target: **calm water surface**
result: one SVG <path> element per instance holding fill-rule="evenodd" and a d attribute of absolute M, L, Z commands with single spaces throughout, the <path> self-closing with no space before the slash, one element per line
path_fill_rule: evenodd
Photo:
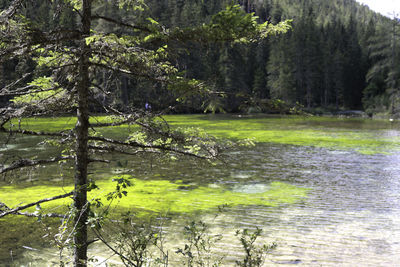
<path fill-rule="evenodd" d="M 134 162 L 127 162 L 123 159 L 119 159 L 120 170 L 135 169 L 132 173 L 135 177 L 169 179 L 205 185 L 223 185 L 234 191 L 252 194 L 267 190 L 270 182 L 279 181 L 310 189 L 307 198 L 302 199 L 295 204 L 286 204 L 278 207 L 250 206 L 232 207 L 215 218 L 214 212 L 203 213 L 200 218 L 212 224 L 211 233 L 222 233 L 224 237 L 217 245 L 216 252 L 232 260 L 240 253 L 240 246 L 234 235 L 236 229 L 261 227 L 264 231 L 259 241 L 265 243 L 276 242 L 278 246 L 266 259 L 265 266 L 398 266 L 400 262 L 400 153 L 388 148 L 388 153 L 367 155 L 351 150 L 267 143 L 258 143 L 255 147 L 242 149 L 229 152 L 231 159 L 229 163 L 219 163 L 214 167 L 204 164 L 196 165 L 191 161 L 182 161 L 178 163 L 153 164 L 149 170 L 150 163 Z M 16 230 L 14 240 L 15 244 L 9 245 L 10 240 L 0 240 L 1 261 L 4 266 L 42 266 L 51 265 L 50 258 L 56 258 L 56 250 L 41 247 L 39 241 L 30 239 L 29 235 L 19 236 Z M 351 131 L 364 133 L 375 139 L 386 139 L 400 136 L 399 128 L 395 125 L 379 124 L 373 121 L 348 123 L 307 123 L 298 127 L 314 127 L 322 131 Z M 25 150 L 29 153 L 40 153 L 40 145 L 31 150 L 28 146 L 34 138 L 25 138 L 20 144 L 0 147 L 3 159 L 18 150 Z M 185 216 L 172 217 L 172 223 L 167 223 L 165 228 L 167 232 L 181 231 Z M 169 240 L 175 248 L 184 242 L 178 235 Z M 95 254 L 104 253 L 103 248 L 97 247 L 91 251 Z M 99 173 L 109 172 L 109 166 L 95 170 Z M 10 256 L 10 247 L 15 247 L 18 255 Z M 0 231 L 10 231 L 4 228 L 4 221 L 0 221 Z M 11 181 L 8 177 L 0 185 L 4 185 Z M 40 251 L 20 247 L 24 245 Z"/>

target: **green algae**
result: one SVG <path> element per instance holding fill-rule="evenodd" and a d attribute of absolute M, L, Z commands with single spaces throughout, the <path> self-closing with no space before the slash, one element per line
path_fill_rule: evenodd
<path fill-rule="evenodd" d="M 173 125 L 182 125 L 199 127 L 205 129 L 208 133 L 221 138 L 241 139 L 250 138 L 257 142 L 272 143 L 301 146 L 311 146 L 331 149 L 350 150 L 363 154 L 388 154 L 394 151 L 400 151 L 400 135 L 388 136 L 387 132 L 394 126 L 388 122 L 374 121 L 363 119 L 343 119 L 327 117 L 301 117 L 297 116 L 275 117 L 237 117 L 217 116 L 213 117 L 209 116 L 176 115 L 167 117 L 168 121 Z"/>
<path fill-rule="evenodd" d="M 0 202 L 5 203 L 8 207 L 12 208 L 41 200 L 42 199 L 64 194 L 73 191 L 73 186 L 63 187 L 55 185 L 42 185 L 23 187 L 17 186 L 13 186 L 9 185 L 0 187 Z M 59 212 L 63 213 L 67 210 L 67 206 L 70 204 L 70 200 L 67 198 L 63 199 L 60 199 L 49 202 L 42 203 L 40 207 L 48 213 L 53 212 Z M 37 207 L 33 207 L 26 210 L 32 212 L 38 212 Z"/>
<path fill-rule="evenodd" d="M 222 205 L 236 206 L 245 205 L 277 206 L 283 204 L 290 204 L 298 201 L 307 195 L 307 189 L 280 182 L 271 182 L 267 187 L 266 191 L 254 193 L 236 192 L 224 186 L 217 185 L 209 186 L 200 186 L 183 184 L 180 182 L 173 182 L 165 180 L 148 180 L 130 179 L 132 186 L 126 188 L 127 194 L 111 204 L 121 210 L 133 210 L 146 212 L 173 213 L 187 213 L 210 210 Z M 0 201 L 4 202 L 10 207 L 39 200 L 45 197 L 59 195 L 72 190 L 72 186 L 62 188 L 55 186 L 45 185 L 47 186 L 33 186 L 25 188 L 18 188 L 11 186 L 6 186 L 0 187 Z M 106 204 L 107 193 L 112 192 L 115 188 L 115 183 L 103 180 L 96 183 L 101 189 L 90 191 L 88 199 L 100 198 L 104 204 Z M 42 208 L 48 212 L 63 212 L 71 201 L 70 199 L 62 199 L 42 204 Z M 36 208 L 31 208 L 32 212 Z"/>
<path fill-rule="evenodd" d="M 243 117 L 228 115 L 215 116 L 205 115 L 168 115 L 164 118 L 174 127 L 196 127 L 204 129 L 207 133 L 220 138 L 226 138 L 239 140 L 250 138 L 257 142 L 272 143 L 301 146 L 311 146 L 331 149 L 350 150 L 369 155 L 376 154 L 389 154 L 395 151 L 400 151 L 400 136 L 388 134 L 395 125 L 385 121 L 373 121 L 366 119 L 344 119 L 328 117 L 307 117 L 293 116 L 273 117 L 269 116 L 249 117 Z M 41 131 L 46 130 L 56 131 L 69 129 L 73 128 L 76 121 L 73 117 L 62 117 L 60 118 L 49 118 L 23 119 L 21 123 L 22 127 L 31 130 Z M 132 126 L 119 126 L 112 128 L 99 130 L 100 133 L 117 137 L 122 137 L 128 135 L 128 129 L 132 130 Z M 110 122 L 112 118 L 104 116 L 91 117 L 91 122 Z"/>

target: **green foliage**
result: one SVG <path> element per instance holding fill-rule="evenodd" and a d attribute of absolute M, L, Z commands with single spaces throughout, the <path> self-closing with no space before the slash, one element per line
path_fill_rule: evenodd
<path fill-rule="evenodd" d="M 192 267 L 196 266 L 207 267 L 216 267 L 220 265 L 224 257 L 218 257 L 213 255 L 212 250 L 216 243 L 222 239 L 222 234 L 212 235 L 208 233 L 209 229 L 208 225 L 201 221 L 193 221 L 184 227 L 184 234 L 186 242 L 183 248 L 179 248 L 174 252 L 183 257 L 182 266 Z"/>
<path fill-rule="evenodd" d="M 224 95 L 220 96 L 216 95 L 213 95 L 211 98 L 204 103 L 203 102 L 204 112 L 205 113 L 211 112 L 212 114 L 219 113 L 225 113 L 223 99 Z"/>
<path fill-rule="evenodd" d="M 396 18 L 391 21 L 391 25 L 385 25 L 388 29 L 378 31 L 377 35 L 370 36 L 369 41 L 370 56 L 373 63 L 372 67 L 369 70 L 366 77 L 369 84 L 364 91 L 363 100 L 364 107 L 371 113 L 383 112 L 387 111 L 393 116 L 399 116 L 399 104 L 397 100 L 400 84 L 400 72 L 397 66 L 400 64 L 400 51 L 398 41 L 398 31 L 400 28 L 399 20 Z"/>
<path fill-rule="evenodd" d="M 189 0 L 185 1 L 125 0 L 95 1 L 94 13 L 112 18 L 123 23 L 119 25 L 99 19 L 93 21 L 94 29 L 90 36 L 85 36 L 87 44 L 93 48 L 91 63 L 111 67 L 110 72 L 118 70 L 136 75 L 135 79 L 125 76 L 126 82 L 117 77 L 110 81 L 96 74 L 96 84 L 107 87 L 118 101 L 141 108 L 150 97 L 154 108 L 158 110 L 174 105 L 178 99 L 182 107 L 174 112 L 201 112 L 205 109 L 211 112 L 224 111 L 237 112 L 245 99 L 234 96 L 240 94 L 256 94 L 262 98 L 281 99 L 290 104 L 299 103 L 307 108 L 330 107 L 349 109 L 361 109 L 362 105 L 371 112 L 395 110 L 398 71 L 394 67 L 400 57 L 391 48 L 397 51 L 393 33 L 398 31 L 395 20 L 386 19 L 353 2 L 335 0 L 322 3 L 314 0 L 294 2 L 287 0 L 252 1 L 249 6 L 232 5 L 231 1 L 205 1 Z M 47 75 L 48 68 L 72 64 L 78 59 L 70 48 L 71 43 L 62 41 L 62 45 L 53 50 L 36 44 L 46 35 L 40 35 L 35 29 L 50 31 L 56 28 L 76 30 L 76 15 L 73 8 L 79 10 L 82 1 L 66 0 L 62 4 L 53 0 L 53 5 L 40 1 L 24 8 L 24 16 L 17 16 L 0 25 L 4 34 L 12 32 L 15 46 L 22 40 L 30 40 L 35 66 L 28 62 L 8 62 L 2 79 L 6 83 L 16 78 L 14 64 L 19 64 L 18 69 L 35 68 L 40 76 Z M 229 94 L 223 99 L 207 98 L 210 88 L 216 88 Z M 4 49 L 10 46 L 10 41 L 0 39 L 0 46 Z M 135 53 L 123 53 L 121 49 L 128 48 Z M 379 87 L 379 91 L 366 89 L 373 85 Z M 380 84 L 378 76 L 383 76 L 384 85 Z M 287 34 L 265 39 L 283 32 Z M 193 92 L 201 92 L 201 96 L 194 96 Z M 266 22 L 269 17 L 276 25 Z M 23 49 L 15 51 L 15 55 L 22 53 Z M 173 94 L 165 88 L 175 89 Z M 154 80 L 149 82 L 144 76 Z M 136 65 L 133 69 L 127 65 Z M 113 56 L 115 60 L 106 59 Z"/>
<path fill-rule="evenodd" d="M 22 96 L 16 97 L 11 100 L 14 104 L 18 105 L 27 104 L 31 104 L 36 103 L 47 100 L 51 98 L 53 99 L 63 97 L 64 92 L 61 88 L 57 90 L 50 90 L 38 92 L 29 93 L 29 94 Z"/>
<path fill-rule="evenodd" d="M 115 186 L 115 191 L 108 193 L 107 193 L 106 197 L 107 201 L 113 200 L 119 198 L 120 200 L 123 196 L 127 196 L 128 192 L 127 193 L 127 188 L 131 186 L 131 182 L 123 176 L 118 177 L 114 178 L 113 177 L 112 181 L 117 183 L 116 188 Z"/>
<path fill-rule="evenodd" d="M 145 0 L 115 0 L 118 4 L 119 8 L 124 10 L 143 11 L 147 8 L 147 5 L 145 4 Z"/>
<path fill-rule="evenodd" d="M 264 261 L 265 255 L 271 251 L 271 250 L 275 249 L 277 245 L 274 243 L 270 245 L 263 245 L 257 248 L 256 242 L 257 238 L 261 235 L 263 229 L 257 228 L 252 233 L 248 229 L 238 230 L 236 234 L 240 241 L 243 249 L 245 253 L 245 258 L 241 261 L 236 261 L 236 265 L 242 267 L 255 267 L 262 266 Z"/>
<path fill-rule="evenodd" d="M 77 10 L 81 10 L 82 6 L 82 1 L 78 0 L 64 0 L 64 2 L 68 4 L 72 7 Z"/>
<path fill-rule="evenodd" d="M 239 5 L 233 5 L 231 6 L 227 6 L 226 9 L 213 16 L 210 24 L 208 27 L 210 32 L 210 36 L 213 36 L 218 39 L 225 40 L 229 38 L 242 43 L 254 42 L 260 38 L 264 38 L 273 34 L 284 33 L 290 29 L 290 21 L 283 22 L 275 26 L 267 22 L 261 24 L 257 23 L 258 17 L 253 14 L 245 13 Z"/>
<path fill-rule="evenodd" d="M 168 245 L 165 241 L 172 233 L 163 233 L 162 224 L 152 226 L 151 222 L 142 222 L 129 213 L 121 217 L 123 224 L 118 223 L 111 232 L 117 234 L 111 236 L 112 243 L 104 240 L 108 246 L 119 256 L 125 266 L 172 266 L 170 262 L 176 261 L 173 264 L 179 261 L 180 266 L 195 267 L 211 267 L 224 266 L 231 263 L 224 261 L 225 256 L 218 255 L 215 251 L 218 243 L 223 237 L 222 233 L 214 234 L 210 234 L 210 225 L 200 221 L 191 221 L 184 226 L 183 233 L 185 243 L 182 248 L 177 248 L 175 252 L 177 259 L 172 255 L 169 254 Z M 245 252 L 243 259 L 236 261 L 236 266 L 256 267 L 261 266 L 267 253 L 276 247 L 276 244 L 258 246 L 255 244 L 256 240 L 261 234 L 261 228 L 253 232 L 246 230 L 238 230 L 236 234 L 238 237 Z M 101 236 L 99 232 L 97 236 Z"/>
<path fill-rule="evenodd" d="M 134 216 L 129 213 L 122 216 L 123 225 L 118 225 L 119 230 L 114 232 L 117 235 L 112 237 L 115 244 L 115 249 L 120 257 L 120 258 L 125 266 L 133 266 L 137 267 L 146 266 L 151 266 L 154 261 L 159 263 L 163 260 L 159 258 L 155 258 L 151 250 L 152 247 L 157 247 L 162 240 L 162 234 L 157 228 L 152 226 L 149 222 L 143 223 L 138 223 Z"/>
<path fill-rule="evenodd" d="M 304 106 L 297 102 L 291 105 L 284 101 L 278 98 L 272 99 L 260 99 L 256 97 L 252 97 L 243 103 L 240 107 L 241 110 L 249 114 L 256 113 L 260 113 L 281 114 L 304 115 L 309 115 L 305 111 Z"/>
<path fill-rule="evenodd" d="M 28 104 L 38 104 L 41 102 L 55 102 L 64 97 L 65 97 L 65 90 L 57 87 L 59 87 L 58 83 L 54 82 L 53 77 L 39 77 L 34 80 L 28 84 L 32 89 L 29 91 L 31 92 L 11 99 L 12 102 L 17 105 Z"/>

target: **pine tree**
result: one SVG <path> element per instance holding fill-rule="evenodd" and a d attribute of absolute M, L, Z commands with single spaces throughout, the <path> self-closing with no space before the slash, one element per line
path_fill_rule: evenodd
<path fill-rule="evenodd" d="M 212 17 L 210 23 L 188 28 L 173 28 L 168 31 L 152 18 L 148 18 L 145 23 L 119 19 L 91 12 L 97 3 L 90 0 L 74 1 L 67 1 L 68 5 L 62 5 L 61 9 L 69 9 L 78 14 L 78 29 L 70 28 L 59 31 L 37 28 L 34 22 L 37 17 L 25 18 L 18 15 L 27 11 L 23 5 L 25 0 L 16 0 L 0 15 L 0 41 L 2 60 L 18 59 L 22 63 L 24 58 L 33 58 L 38 66 L 46 70 L 28 82 L 24 80 L 31 73 L 24 73 L 13 82 L 0 90 L 0 96 L 14 97 L 7 107 L 0 109 L 0 131 L 5 133 L 44 136 L 55 138 L 62 149 L 54 151 L 54 157 L 43 159 L 19 159 L 7 166 L 0 169 L 0 174 L 21 168 L 67 161 L 74 162 L 74 188 L 72 192 L 34 202 L 12 209 L 3 204 L 0 217 L 13 214 L 22 215 L 20 211 L 40 203 L 73 195 L 73 204 L 71 208 L 74 257 L 73 266 L 88 266 L 87 248 L 91 242 L 88 238 L 88 225 L 91 221 L 98 226 L 98 218 L 93 218 L 91 210 L 96 201 L 90 202 L 87 197 L 89 191 L 95 187 L 95 181 L 88 181 L 88 171 L 91 163 L 102 160 L 96 156 L 103 153 L 119 153 L 133 156 L 139 153 L 165 152 L 202 158 L 214 158 L 220 149 L 214 139 L 173 131 L 149 112 L 145 112 L 138 107 L 133 108 L 116 106 L 113 101 L 115 97 L 110 89 L 114 86 L 103 79 L 102 84 L 98 83 L 100 77 L 105 73 L 109 73 L 115 78 L 126 75 L 160 86 L 166 86 L 183 100 L 205 89 L 199 80 L 185 78 L 171 62 L 171 55 L 176 47 L 168 45 L 172 43 L 201 42 L 249 42 L 264 38 L 271 32 L 284 32 L 289 27 L 285 22 L 278 26 L 257 23 L 253 15 L 244 13 L 238 6 L 229 6 L 224 10 Z M 18 125 L 13 124 L 13 120 L 41 116 L 55 116 L 66 113 L 75 114 L 77 121 L 73 129 L 56 132 L 36 132 L 25 129 Z M 117 139 L 92 133 L 88 130 L 122 125 L 136 125 L 124 140 Z M 134 14 L 144 8 L 142 1 L 115 1 L 122 8 L 131 10 Z M 99 110 L 112 116 L 112 121 L 100 122 L 89 121 L 91 112 Z M 102 20 L 119 26 L 95 31 L 93 21 Z M 111 197 L 122 197 L 125 192 L 118 183 L 116 193 Z M 99 93 L 108 101 L 98 101 Z M 118 181 L 126 186 L 127 181 Z M 120 32 L 121 27 L 126 29 Z"/>

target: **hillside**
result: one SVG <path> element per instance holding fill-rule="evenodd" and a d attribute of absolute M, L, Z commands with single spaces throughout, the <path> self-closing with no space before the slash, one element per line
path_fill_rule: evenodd
<path fill-rule="evenodd" d="M 399 113 L 400 102 L 399 93 L 400 71 L 398 67 L 400 59 L 399 47 L 396 41 L 399 22 L 386 18 L 351 0 L 247 0 L 238 2 L 247 12 L 255 12 L 261 22 L 267 21 L 275 23 L 288 19 L 292 20 L 292 30 L 286 34 L 249 44 L 226 45 L 222 44 L 174 43 L 170 45 L 176 47 L 176 54 L 172 55 L 170 61 L 189 77 L 204 80 L 212 93 L 207 96 L 193 96 L 177 108 L 173 112 L 200 112 L 204 110 L 215 111 L 242 112 L 255 111 L 276 112 L 294 105 L 312 110 L 364 109 L 369 113 Z M 207 21 L 231 1 L 227 0 L 147 0 L 147 14 L 140 14 L 134 11 L 122 11 L 107 0 L 93 13 L 132 23 L 139 23 L 150 16 L 167 28 L 197 25 Z M 146 102 L 151 103 L 153 109 L 159 110 L 175 104 L 176 97 L 163 84 L 104 73 L 103 77 L 98 77 L 99 83 L 112 83 L 115 104 L 143 107 Z M 68 14 L 57 14 L 57 1 L 52 5 L 47 0 L 33 1 L 25 7 L 27 16 L 43 29 L 74 28 L 76 19 Z M 0 87 L 12 82 L 21 72 L 34 71 L 33 75 L 26 80 L 45 74 L 45 70 L 39 69 L 31 59 L 27 58 L 22 61 L 8 61 L 3 63 L 0 70 Z M 96 30 L 104 32 L 115 31 L 104 21 L 96 25 Z M 7 6 L 9 1 L 3 0 L 0 4 L 1 9 Z M 9 100 L 3 96 L 0 100 L 3 104 Z M 122 27 L 117 31 L 124 32 Z"/>

